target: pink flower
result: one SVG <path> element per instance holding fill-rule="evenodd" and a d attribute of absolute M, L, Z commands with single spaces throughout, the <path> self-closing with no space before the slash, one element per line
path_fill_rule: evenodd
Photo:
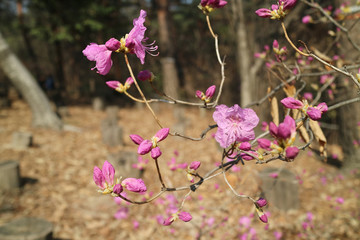
<path fill-rule="evenodd" d="M 257 139 L 258 144 L 260 147 L 261 148 L 262 148 L 269 151 L 270 149 L 271 151 L 271 141 L 267 139 L 262 138 L 258 138 L 260 139 Z"/>
<path fill-rule="evenodd" d="M 201 100 L 205 102 L 205 103 L 209 103 L 211 100 L 216 90 L 216 86 L 214 85 L 211 86 L 207 89 L 205 94 L 202 92 L 198 90 L 197 90 L 195 95 Z"/>
<path fill-rule="evenodd" d="M 262 198 L 259 198 L 256 202 L 257 206 L 261 208 L 262 207 L 266 206 L 267 204 L 267 203 L 266 199 Z"/>
<path fill-rule="evenodd" d="M 194 161 L 190 163 L 192 164 L 189 165 L 189 169 L 197 170 L 200 166 L 201 164 L 202 163 L 198 161 Z"/>
<path fill-rule="evenodd" d="M 115 218 L 119 220 L 128 218 L 129 213 L 129 209 L 126 207 L 121 207 L 114 215 Z"/>
<path fill-rule="evenodd" d="M 215 111 L 213 115 L 213 118 L 218 125 L 218 129 L 215 135 L 215 140 L 219 143 L 221 147 L 226 148 L 237 141 L 240 142 L 244 142 L 249 141 L 255 138 L 255 134 L 253 129 L 258 125 L 259 119 L 255 112 L 251 109 L 248 108 L 244 109 L 240 108 L 236 103 L 233 107 L 228 107 L 225 105 L 221 105 L 217 106 Z"/>
<path fill-rule="evenodd" d="M 311 16 L 307 15 L 303 17 L 302 20 L 303 23 L 306 24 L 313 22 L 313 20 Z"/>
<path fill-rule="evenodd" d="M 275 172 L 274 173 L 270 173 L 269 176 L 270 177 L 275 179 L 278 178 L 279 174 L 280 173 Z"/>
<path fill-rule="evenodd" d="M 224 7 L 227 3 L 227 1 L 223 0 L 201 0 L 201 2 L 199 6 L 200 9 L 204 11 L 204 13 L 208 13 L 213 11 L 214 10 L 218 8 L 220 8 Z"/>
<path fill-rule="evenodd" d="M 282 99 L 280 102 L 287 108 L 294 109 L 298 109 L 303 107 L 305 105 L 299 100 L 295 99 L 291 97 L 289 97 Z"/>
<path fill-rule="evenodd" d="M 175 220 L 179 219 L 185 222 L 188 222 L 192 220 L 192 217 L 190 213 L 186 212 L 182 211 L 184 212 L 177 212 L 173 214 L 163 222 L 163 225 L 168 226 L 172 224 Z"/>
<path fill-rule="evenodd" d="M 280 232 L 275 231 L 274 234 L 274 236 L 276 240 L 280 240 L 282 238 L 283 234 L 284 233 Z"/>
<path fill-rule="evenodd" d="M 136 54 L 136 55 L 140 60 L 143 65 L 145 61 L 145 56 L 146 52 L 150 54 L 150 55 L 157 56 L 150 53 L 155 51 L 159 48 L 157 46 L 153 46 L 155 42 L 152 43 L 148 45 L 143 44 L 148 39 L 144 36 L 147 28 L 144 26 L 145 18 L 147 14 L 146 11 L 142 10 L 141 9 L 139 18 L 134 19 L 133 24 L 134 26 L 132 30 L 130 31 L 125 40 L 125 48 L 126 46 L 128 52 Z"/>
<path fill-rule="evenodd" d="M 124 85 L 122 84 L 118 81 L 107 81 L 106 83 L 109 87 L 114 89 L 119 92 L 122 93 L 129 89 L 130 87 L 133 83 L 134 82 L 132 78 L 130 77 L 128 77 Z"/>
<path fill-rule="evenodd" d="M 289 10 L 293 8 L 296 4 L 297 0 L 279 0 L 277 5 L 274 4 L 271 6 L 271 10 L 263 8 L 257 10 L 255 13 L 259 16 L 263 18 L 278 19 L 282 19 L 287 15 Z"/>
<path fill-rule="evenodd" d="M 255 12 L 259 17 L 266 18 L 271 18 L 272 16 L 271 10 L 265 8 L 261 8 L 255 11 Z"/>
<path fill-rule="evenodd" d="M 156 159 L 162 154 L 159 147 L 158 146 L 158 142 L 162 141 L 163 140 L 168 136 L 169 132 L 169 128 L 164 128 L 162 129 L 161 129 L 153 136 L 151 140 L 145 140 L 141 137 L 138 135 L 132 134 L 134 135 L 130 135 L 131 140 L 136 144 L 139 145 L 138 150 L 138 154 L 143 155 L 147 154 L 147 153 L 151 152 L 151 158 Z"/>
<path fill-rule="evenodd" d="M 96 166 L 94 167 L 93 174 L 93 179 L 95 183 L 101 190 L 98 190 L 104 194 L 109 194 L 114 192 L 115 189 L 117 195 L 118 194 L 123 190 L 117 186 L 119 184 L 115 184 L 114 180 L 115 170 L 113 166 L 107 161 L 105 161 L 101 169 Z"/>
<path fill-rule="evenodd" d="M 322 102 L 324 103 L 317 104 L 319 105 L 315 107 L 309 107 L 306 112 L 309 117 L 311 119 L 316 121 L 321 119 L 323 113 L 327 112 L 328 108 L 326 104 L 326 103 Z"/>
<path fill-rule="evenodd" d="M 343 204 L 344 203 L 344 199 L 340 197 L 338 197 L 337 199 L 336 197 L 336 202 L 340 204 Z"/>
<path fill-rule="evenodd" d="M 95 43 L 90 43 L 82 52 L 87 58 L 88 60 L 92 61 L 96 61 L 96 66 L 91 70 L 97 69 L 97 73 L 102 74 L 100 75 L 105 75 L 110 71 L 112 64 L 111 56 L 112 52 L 113 52 L 119 49 L 121 45 L 120 41 L 114 38 L 110 38 L 105 44 L 106 45 L 99 45 Z"/>
<path fill-rule="evenodd" d="M 298 155 L 299 151 L 300 150 L 296 147 L 295 146 L 291 147 L 287 147 L 285 151 L 286 155 L 286 158 L 293 159 Z"/>
<path fill-rule="evenodd" d="M 291 117 L 287 115 L 282 123 L 280 123 L 278 127 L 272 122 L 271 122 L 269 127 L 270 131 L 271 134 L 276 138 L 281 140 L 285 140 L 292 136 L 296 133 L 296 127 L 295 120 Z"/>
<path fill-rule="evenodd" d="M 313 100 L 313 94 L 309 92 L 305 92 L 303 95 L 304 98 L 309 101 Z"/>
<path fill-rule="evenodd" d="M 140 72 L 139 72 L 137 76 L 140 81 L 146 81 L 148 80 L 149 82 L 153 82 L 151 81 L 155 78 L 154 77 L 153 73 L 148 70 L 144 70 Z"/>
<path fill-rule="evenodd" d="M 247 151 L 251 150 L 251 144 L 248 142 L 242 142 L 241 144 L 240 142 L 239 148 L 240 150 Z"/>
<path fill-rule="evenodd" d="M 121 184 L 122 185 L 128 190 L 134 192 L 140 193 L 142 192 L 146 192 L 147 190 L 145 184 L 142 179 L 131 178 L 127 178 L 123 180 Z"/>
<path fill-rule="evenodd" d="M 140 156 L 138 156 L 138 163 L 132 165 L 133 168 L 141 170 L 144 170 L 146 165 L 147 164 L 149 160 L 148 159 L 144 159 Z"/>
<path fill-rule="evenodd" d="M 244 216 L 239 219 L 239 224 L 245 227 L 245 228 L 249 228 L 251 223 L 251 218 L 246 216 Z"/>
<path fill-rule="evenodd" d="M 296 5 L 297 1 L 298 0 L 279 0 L 279 5 L 284 4 L 283 7 L 286 10 L 291 9 Z"/>
<path fill-rule="evenodd" d="M 256 206 L 256 211 L 259 217 L 259 218 L 262 222 L 267 223 L 268 221 L 267 215 L 264 213 L 262 209 Z"/>

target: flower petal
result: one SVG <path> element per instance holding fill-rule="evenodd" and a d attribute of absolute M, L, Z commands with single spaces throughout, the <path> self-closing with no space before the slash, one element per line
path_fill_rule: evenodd
<path fill-rule="evenodd" d="M 101 169 L 96 166 L 95 165 L 93 172 L 93 179 L 95 183 L 99 188 L 104 189 L 106 187 L 105 184 L 105 179 L 101 170 Z"/>
<path fill-rule="evenodd" d="M 111 163 L 110 163 L 107 161 L 105 161 L 102 168 L 102 172 L 106 182 L 110 185 L 112 185 L 114 184 L 114 180 L 115 170 Z"/>

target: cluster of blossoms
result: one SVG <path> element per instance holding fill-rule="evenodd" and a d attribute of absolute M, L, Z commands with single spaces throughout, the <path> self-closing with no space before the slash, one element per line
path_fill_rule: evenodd
<path fill-rule="evenodd" d="M 124 188 L 130 191 L 140 193 L 148 191 L 142 179 L 130 178 L 123 179 L 122 183 L 120 178 L 115 180 L 115 170 L 113 166 L 107 161 L 105 161 L 101 169 L 95 165 L 93 173 L 93 179 L 96 185 L 100 188 L 99 192 L 106 194 L 110 194 L 114 196 L 119 196 L 122 192 Z"/>
<path fill-rule="evenodd" d="M 283 122 L 276 126 L 272 121 L 269 125 L 269 130 L 271 134 L 275 139 L 273 142 L 268 139 L 262 138 L 257 139 L 258 144 L 260 148 L 264 149 L 272 154 L 285 154 L 286 159 L 293 159 L 298 155 L 299 149 L 295 146 L 293 146 L 295 140 L 296 132 L 296 124 L 294 119 L 290 116 L 286 116 Z"/>
<path fill-rule="evenodd" d="M 264 8 L 258 9 L 255 13 L 259 16 L 263 18 L 267 18 L 274 19 L 282 20 L 288 13 L 296 4 L 297 0 L 279 0 L 277 5 L 273 4 L 271 7 L 271 10 L 269 9 Z"/>
<path fill-rule="evenodd" d="M 207 14 L 215 10 L 215 9 L 225 7 L 223 6 L 227 5 L 227 1 L 223 0 L 201 0 L 200 4 L 197 6 L 205 13 L 203 14 Z"/>
<path fill-rule="evenodd" d="M 319 104 L 315 107 L 310 106 L 307 101 L 306 99 L 302 101 L 295 99 L 291 97 L 289 97 L 282 99 L 281 102 L 286 108 L 294 109 L 298 109 L 308 116 L 311 119 L 316 121 L 321 119 L 323 113 L 327 112 L 328 108 L 326 103 L 324 102 L 323 102 Z"/>
<path fill-rule="evenodd" d="M 132 30 L 122 38 L 118 40 L 114 38 L 109 39 L 105 44 L 99 45 L 95 43 L 92 43 L 83 50 L 83 54 L 91 61 L 96 61 L 96 66 L 91 70 L 97 69 L 97 73 L 104 75 L 108 74 L 111 68 L 113 63 L 110 55 L 114 52 L 121 52 L 125 53 L 134 54 L 139 58 L 141 63 L 144 64 L 145 60 L 145 54 L 152 52 L 157 51 L 158 47 L 154 46 L 154 42 L 151 44 L 145 44 L 147 38 L 144 36 L 146 29 L 144 25 L 146 15 L 146 11 L 142 10 L 141 9 L 139 18 L 134 19 L 133 24 L 134 26 Z"/>
<path fill-rule="evenodd" d="M 200 100 L 204 101 L 205 104 L 210 102 L 212 98 L 213 97 L 216 90 L 216 86 L 214 85 L 211 86 L 206 90 L 205 95 L 202 91 L 198 90 L 196 92 L 196 98 L 197 96 Z"/>
<path fill-rule="evenodd" d="M 143 155 L 147 154 L 147 153 L 151 152 L 151 156 L 154 160 L 161 156 L 162 153 L 159 147 L 158 148 L 158 143 L 163 140 L 168 136 L 169 132 L 169 128 L 163 128 L 158 131 L 151 139 L 151 140 L 144 139 L 140 136 L 135 134 L 131 135 L 130 136 L 131 140 L 136 144 L 139 145 L 138 150 L 138 154 Z"/>

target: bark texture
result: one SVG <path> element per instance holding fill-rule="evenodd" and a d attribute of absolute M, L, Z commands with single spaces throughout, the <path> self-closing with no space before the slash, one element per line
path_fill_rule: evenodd
<path fill-rule="evenodd" d="M 0 67 L 4 72 L 5 74 L 22 95 L 26 101 L 30 106 L 32 112 L 32 116 L 33 126 L 38 127 L 47 127 L 59 130 L 62 128 L 62 122 L 52 109 L 48 99 L 45 94 L 37 83 L 35 79 L 28 70 L 11 50 L 0 32 Z"/>

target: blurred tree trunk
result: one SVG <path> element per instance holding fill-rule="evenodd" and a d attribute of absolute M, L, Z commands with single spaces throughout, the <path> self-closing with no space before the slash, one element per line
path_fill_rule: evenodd
<path fill-rule="evenodd" d="M 343 170 L 360 169 L 360 147 L 356 147 L 353 142 L 356 140 L 360 140 L 360 134 L 357 125 L 360 120 L 360 103 L 358 102 L 339 108 L 337 114 L 337 118 L 339 125 L 339 142 L 343 149 L 345 158 L 344 157 Z M 343 35 L 340 42 L 341 46 L 340 49 L 340 53 L 345 55 L 345 59 L 351 60 L 354 59 L 358 59 L 360 52 L 355 49 L 344 35 Z M 338 89 L 338 93 L 339 99 L 343 99 L 344 95 L 348 99 L 356 97 L 359 97 L 359 90 L 354 87 L 353 83 L 349 80 L 349 84 L 342 86 Z M 360 32 L 359 22 L 355 27 L 353 27 L 350 33 L 351 38 L 358 44 L 360 44 L 359 38 Z M 357 20 L 347 20 L 346 27 L 352 26 Z M 336 6 L 340 6 L 344 1 L 336 0 Z M 353 7 L 356 1 L 351 1 Z"/>
<path fill-rule="evenodd" d="M 62 122 L 51 108 L 49 101 L 44 93 L 39 86 L 34 78 L 31 74 L 11 50 L 0 32 L 0 66 L 3 70 L 5 74 L 19 91 L 25 99 L 30 106 L 32 111 L 33 125 L 37 127 L 48 127 L 59 130 L 62 128 Z"/>
<path fill-rule="evenodd" d="M 251 70 L 250 68 L 251 64 L 251 60 L 249 51 L 248 36 L 245 21 L 243 4 L 243 0 L 234 0 L 232 3 L 232 9 L 235 29 L 236 35 L 236 42 L 237 46 L 236 53 L 238 76 L 240 77 L 241 85 L 240 96 L 241 106 L 245 106 L 253 101 L 255 99 L 252 99 L 253 93 L 252 82 L 254 82 L 255 76 L 251 76 Z"/>
<path fill-rule="evenodd" d="M 31 43 L 31 40 L 29 36 L 29 30 L 26 25 L 24 21 L 23 8 L 23 0 L 17 0 L 17 15 L 19 23 L 20 28 L 24 42 L 26 48 L 30 57 L 31 58 L 35 73 L 35 76 L 38 80 L 40 77 L 40 71 L 38 65 L 38 60 L 33 47 Z"/>
<path fill-rule="evenodd" d="M 160 53 L 162 69 L 163 80 L 164 92 L 168 95 L 174 98 L 179 98 L 179 82 L 174 50 L 175 49 L 172 45 L 172 43 L 170 35 L 168 15 L 169 15 L 169 0 L 155 0 L 156 7 L 159 27 L 159 35 Z"/>

